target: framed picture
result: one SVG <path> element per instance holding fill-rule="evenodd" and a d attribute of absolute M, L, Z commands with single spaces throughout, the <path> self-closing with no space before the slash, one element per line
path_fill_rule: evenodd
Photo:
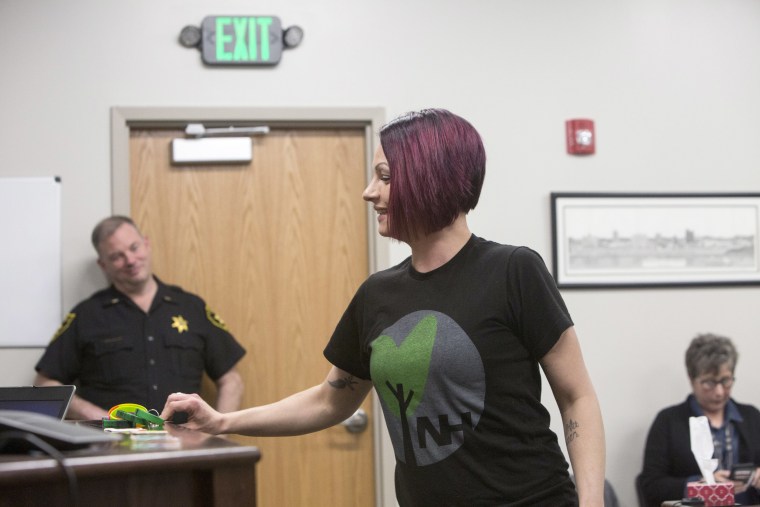
<path fill-rule="evenodd" d="M 553 274 L 559 287 L 570 288 L 601 287 L 705 286 L 760 285 L 760 194 L 718 193 L 713 194 L 551 193 Z"/>

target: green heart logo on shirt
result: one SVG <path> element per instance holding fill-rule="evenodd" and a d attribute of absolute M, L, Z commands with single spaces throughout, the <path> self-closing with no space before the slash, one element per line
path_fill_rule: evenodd
<path fill-rule="evenodd" d="M 371 374 L 376 390 L 390 410 L 398 417 L 404 412 L 407 417 L 412 414 L 421 401 L 428 376 L 433 348 L 437 331 L 437 320 L 435 316 L 429 315 L 422 319 L 409 333 L 398 347 L 390 336 L 382 335 L 373 341 L 370 366 Z"/>

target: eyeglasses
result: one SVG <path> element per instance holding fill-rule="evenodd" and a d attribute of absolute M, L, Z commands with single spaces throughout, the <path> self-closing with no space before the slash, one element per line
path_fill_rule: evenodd
<path fill-rule="evenodd" d="M 711 379 L 704 379 L 698 382 L 703 388 L 707 390 L 711 390 L 716 389 L 717 385 L 721 385 L 725 389 L 731 388 L 735 380 L 735 377 L 725 377 L 719 380 Z"/>

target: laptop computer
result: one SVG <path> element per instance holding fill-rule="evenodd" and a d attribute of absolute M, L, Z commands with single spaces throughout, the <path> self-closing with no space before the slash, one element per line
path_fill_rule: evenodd
<path fill-rule="evenodd" d="M 61 386 L 24 386 L 0 387 L 0 410 L 13 410 L 37 413 L 47 415 L 62 420 L 65 416 L 76 389 L 74 385 L 63 385 Z"/>
<path fill-rule="evenodd" d="M 75 385 L 35 387 L 31 386 L 9 387 L 0 387 L 0 453 L 24 453 L 37 448 L 29 438 L 29 434 L 36 436 L 57 449 L 64 450 L 83 448 L 95 444 L 116 442 L 122 440 L 119 436 L 86 426 L 79 426 L 63 420 L 75 391 Z"/>
<path fill-rule="evenodd" d="M 43 450 L 30 439 L 28 435 L 33 435 L 60 450 L 69 450 L 82 448 L 97 444 L 113 444 L 122 440 L 121 436 L 90 427 L 77 425 L 71 422 L 66 422 L 44 414 L 13 410 L 0 410 L 0 454 L 7 453 L 24 453 L 30 450 Z"/>

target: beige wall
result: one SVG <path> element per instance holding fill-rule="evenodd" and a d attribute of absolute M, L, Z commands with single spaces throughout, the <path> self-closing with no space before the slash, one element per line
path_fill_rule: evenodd
<path fill-rule="evenodd" d="M 488 0 L 468 3 L 452 0 L 361 2 L 345 0 L 244 2 L 236 0 L 24 1 L 0 0 L 0 176 L 62 176 L 63 311 L 102 285 L 88 242 L 90 228 L 111 209 L 109 111 L 112 106 L 382 107 L 390 117 L 413 108 L 444 106 L 470 119 L 482 131 L 489 155 L 486 189 L 470 223 L 476 234 L 502 242 L 531 245 L 551 262 L 549 193 L 553 191 L 760 191 L 760 3 L 755 0 Z M 565 291 L 602 404 L 608 440 L 608 476 L 625 506 L 635 506 L 633 479 L 640 468 L 644 437 L 656 410 L 685 398 L 688 388 L 681 355 L 696 332 L 713 331 L 733 336 L 741 352 L 735 397 L 759 406 L 760 371 L 751 364 L 760 352 L 759 288 L 681 289 Z M 284 53 L 282 62 L 274 69 L 205 69 L 198 53 L 176 43 L 180 28 L 214 14 L 273 14 L 306 30 L 302 47 Z M 599 147 L 593 157 L 573 158 L 564 153 L 564 120 L 584 116 L 595 120 Z M 30 383 L 31 369 L 40 350 L 0 350 L 0 383 Z M 395 263 L 407 254 L 405 247 L 380 242 Z"/>

